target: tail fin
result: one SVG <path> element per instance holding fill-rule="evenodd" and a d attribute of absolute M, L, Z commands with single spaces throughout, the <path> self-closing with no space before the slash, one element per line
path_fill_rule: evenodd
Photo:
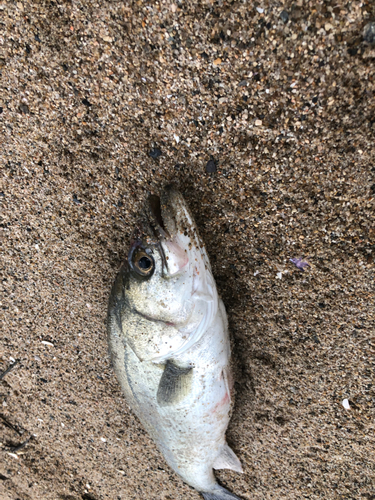
<path fill-rule="evenodd" d="M 224 488 L 218 485 L 216 485 L 214 490 L 211 492 L 200 492 L 204 499 L 207 500 L 241 500 L 238 496 L 230 492 Z"/>

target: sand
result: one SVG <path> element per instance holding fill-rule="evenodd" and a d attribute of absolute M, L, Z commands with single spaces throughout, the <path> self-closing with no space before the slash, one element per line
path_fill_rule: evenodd
<path fill-rule="evenodd" d="M 105 327 L 107 302 L 112 282 L 127 253 L 132 228 L 149 193 L 158 193 L 166 183 L 175 182 L 188 201 L 207 247 L 218 288 L 227 308 L 236 364 L 236 403 L 227 436 L 244 467 L 243 476 L 226 470 L 216 473 L 221 483 L 245 500 L 284 499 L 375 499 L 374 377 L 375 361 L 374 307 L 375 197 L 375 46 L 363 38 L 364 27 L 375 18 L 375 3 L 370 0 L 360 2 L 274 1 L 88 2 L 60 1 L 4 1 L 0 6 L 0 79 L 2 268 L 0 373 L 18 362 L 1 380 L 0 441 L 0 497 L 4 500 L 63 500 L 198 499 L 200 495 L 182 482 L 168 467 L 126 403 L 109 362 Z M 303 259 L 311 265 L 301 270 L 289 259 Z"/>

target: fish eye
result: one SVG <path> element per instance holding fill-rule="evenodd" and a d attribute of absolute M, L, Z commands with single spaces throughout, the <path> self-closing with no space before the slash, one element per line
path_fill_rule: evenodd
<path fill-rule="evenodd" d="M 152 265 L 152 262 L 150 258 L 144 256 L 140 258 L 138 262 L 138 266 L 142 269 L 146 271 L 150 269 Z"/>
<path fill-rule="evenodd" d="M 155 263 L 153 257 L 151 255 L 141 248 L 137 248 L 134 252 L 131 259 L 133 266 L 132 266 L 135 271 L 139 275 L 143 277 L 150 277 L 154 271 Z"/>

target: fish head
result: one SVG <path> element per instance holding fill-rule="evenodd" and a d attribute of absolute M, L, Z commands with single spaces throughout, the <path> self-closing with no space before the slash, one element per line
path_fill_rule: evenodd
<path fill-rule="evenodd" d="M 149 322 L 158 323 L 158 331 L 161 323 L 167 329 L 172 327 L 173 331 L 170 335 L 175 337 L 175 346 L 177 350 L 201 335 L 205 326 L 217 309 L 217 292 L 206 251 L 198 233 L 197 227 L 182 195 L 174 186 L 167 186 L 162 192 L 160 196 L 150 195 L 142 217 L 135 230 L 128 255 L 125 272 L 126 273 L 125 300 L 128 311 Z"/>

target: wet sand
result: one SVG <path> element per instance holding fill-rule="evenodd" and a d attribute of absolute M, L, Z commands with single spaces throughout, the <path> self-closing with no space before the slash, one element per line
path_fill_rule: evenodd
<path fill-rule="evenodd" d="M 167 183 L 175 181 L 189 203 L 207 247 L 220 293 L 227 307 L 236 365 L 236 403 L 227 438 L 244 466 L 243 476 L 226 470 L 216 473 L 221 483 L 245 500 L 284 499 L 375 499 L 374 377 L 375 361 L 374 311 L 375 193 L 375 47 L 363 40 L 363 27 L 375 18 L 374 2 L 289 2 L 59 2 L 3 2 L 0 6 L 0 100 L 1 214 L 3 230 L 0 373 L 17 360 L 17 365 L 2 378 L 0 421 L 0 497 L 5 500 L 199 499 L 199 495 L 171 471 L 127 405 L 109 362 L 105 327 L 107 302 L 112 282 L 127 253 L 129 238 L 144 200 Z M 311 265 L 301 270 L 289 260 L 300 258 Z"/>

